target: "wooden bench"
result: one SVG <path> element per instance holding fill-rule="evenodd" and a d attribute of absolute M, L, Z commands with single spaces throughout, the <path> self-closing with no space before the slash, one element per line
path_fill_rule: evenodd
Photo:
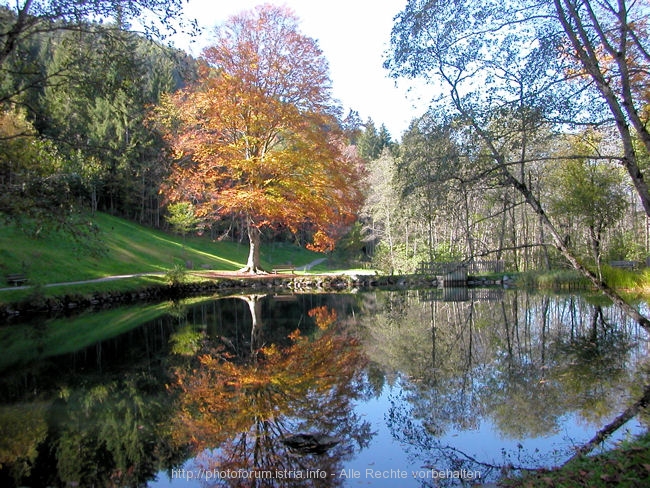
<path fill-rule="evenodd" d="M 638 268 L 638 262 L 634 261 L 612 261 L 608 263 L 612 267 L 633 270 Z"/>
<path fill-rule="evenodd" d="M 23 273 L 13 273 L 15 274 L 10 274 L 6 275 L 6 280 L 8 284 L 15 286 L 19 286 L 19 285 L 24 283 L 28 280 L 25 274 Z"/>
<path fill-rule="evenodd" d="M 295 270 L 295 266 L 290 264 L 282 264 L 275 266 L 272 270 L 273 274 L 277 274 L 283 272 L 291 272 L 291 274 L 294 274 Z"/>

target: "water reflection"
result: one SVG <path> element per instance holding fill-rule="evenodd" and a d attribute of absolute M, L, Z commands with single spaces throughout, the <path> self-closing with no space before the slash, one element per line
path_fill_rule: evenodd
<path fill-rule="evenodd" d="M 413 293 L 380 296 L 365 305 L 374 312 L 372 320 L 366 318 L 368 353 L 371 361 L 383 367 L 386 374 L 400 377 L 400 393 L 392 398 L 387 421 L 393 436 L 406 445 L 424 464 L 469 469 L 482 469 L 485 474 L 500 472 L 503 467 L 530 468 L 567 459 L 579 440 L 565 442 L 561 447 L 553 446 L 543 453 L 539 448 L 526 449 L 524 440 L 563 434 L 569 417 L 597 428 L 643 394 L 643 387 L 648 381 L 646 365 L 647 337 L 642 329 L 613 308 L 575 296 L 555 297 L 514 292 L 506 293 L 500 302 L 488 297 L 481 299 L 464 296 L 463 301 L 445 302 L 446 297 Z M 520 440 L 515 451 L 501 451 L 496 444 L 487 450 L 482 446 L 461 450 L 449 438 L 449 434 L 493 429 L 504 439 Z"/>
<path fill-rule="evenodd" d="M 443 470 L 481 473 L 481 481 L 496 479 L 504 469 L 531 468 L 563 462 L 598 430 L 643 395 L 643 385 L 648 384 L 646 332 L 613 307 L 594 298 L 523 293 L 515 291 L 468 289 L 364 293 L 353 295 L 253 295 L 224 298 L 199 298 L 23 325 L 0 329 L 0 357 L 4 366 L 0 380 L 0 480 L 1 486 L 221 486 L 247 486 L 337 486 L 361 482 L 375 486 L 394 486 L 396 481 L 371 475 L 383 469 L 409 472 L 399 486 L 432 486 L 474 483 L 474 479 L 416 479 L 413 475 Z M 75 331 L 82 331 L 80 345 L 75 349 Z"/>
<path fill-rule="evenodd" d="M 273 344 L 264 345 L 264 331 L 273 325 L 262 321 L 260 296 L 241 297 L 248 304 L 252 314 L 251 349 L 246 355 L 238 352 L 230 340 L 206 341 L 196 360 L 176 370 L 175 383 L 179 398 L 172 424 L 173 438 L 178 445 L 189 445 L 198 457 L 194 473 L 237 473 L 230 476 L 222 476 L 222 483 L 241 487 L 242 477 L 248 480 L 247 486 L 334 486 L 338 484 L 331 474 L 341 469 L 340 463 L 358 449 L 367 445 L 370 437 L 369 426 L 353 409 L 353 402 L 363 397 L 365 389 L 362 376 L 365 360 L 357 340 L 347 331 L 338 326 L 336 311 L 325 306 L 309 309 L 307 316 L 313 318 L 318 329 L 309 337 L 297 330 L 289 335 L 290 345 L 283 347 Z"/>
<path fill-rule="evenodd" d="M 167 378 L 165 365 L 167 345 L 172 327 L 163 321 L 135 329 L 68 354 L 56 355 L 47 352 L 48 348 L 73 347 L 68 341 L 62 345 L 53 340 L 46 343 L 41 358 L 24 365 L 13 364 L 2 372 L 0 387 L 2 402 L 0 406 L 0 486 L 141 486 L 167 466 L 182 463 L 188 452 L 173 448 L 168 430 L 164 426 L 169 420 L 169 396 L 163 387 Z M 43 337 L 57 337 L 61 325 L 70 331 L 75 326 L 85 335 L 85 316 L 67 324 L 61 319 L 36 324 Z M 24 342 L 15 338 L 31 331 L 28 325 L 13 326 L 10 330 L 2 330 L 5 358 L 16 356 L 12 350 L 14 344 L 22 351 L 25 347 Z M 121 317 L 127 321 L 135 311 L 127 308 Z M 110 311 L 104 318 L 115 317 L 115 311 Z M 112 326 L 120 325 L 120 318 Z"/>

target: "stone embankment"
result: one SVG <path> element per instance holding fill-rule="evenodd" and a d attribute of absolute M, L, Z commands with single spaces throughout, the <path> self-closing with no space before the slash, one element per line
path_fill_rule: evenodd
<path fill-rule="evenodd" d="M 218 277 L 205 275 L 203 281 L 152 286 L 133 291 L 98 292 L 85 294 L 70 294 L 53 297 L 47 297 L 35 290 L 29 298 L 18 303 L 0 304 L 0 317 L 21 316 L 37 313 L 50 312 L 64 313 L 70 311 L 89 308 L 101 308 L 132 303 L 172 299 L 201 294 L 252 293 L 283 291 L 300 293 L 311 292 L 339 292 L 362 289 L 378 288 L 382 289 L 427 288 L 442 286 L 438 278 L 419 275 L 277 275 Z M 507 276 L 505 280 L 470 279 L 467 283 L 472 286 L 500 285 L 507 281 Z"/>

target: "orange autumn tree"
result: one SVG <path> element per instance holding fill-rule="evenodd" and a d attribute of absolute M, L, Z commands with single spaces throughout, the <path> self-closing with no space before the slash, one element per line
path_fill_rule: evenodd
<path fill-rule="evenodd" d="M 311 249 L 330 250 L 341 233 L 354 221 L 361 202 L 360 166 L 354 152 L 350 151 L 337 118 L 338 109 L 332 99 L 327 63 L 316 41 L 299 33 L 297 19 L 291 11 L 282 7 L 264 5 L 232 17 L 216 31 L 216 42 L 202 52 L 204 64 L 197 82 L 167 98 L 158 109 L 158 121 L 162 122 L 176 161 L 170 178 L 162 190 L 170 201 L 189 201 L 196 205 L 196 215 L 209 223 L 228 217 L 240 218 L 245 223 L 250 243 L 248 262 L 242 272 L 261 273 L 259 252 L 262 230 L 269 227 L 286 228 L 295 234 L 300 230 L 307 230 L 312 239 Z"/>

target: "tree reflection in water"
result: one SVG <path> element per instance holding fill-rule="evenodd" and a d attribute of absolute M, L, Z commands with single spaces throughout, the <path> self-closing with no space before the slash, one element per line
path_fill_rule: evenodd
<path fill-rule="evenodd" d="M 462 301 L 444 301 L 444 297 L 426 296 L 413 292 L 381 296 L 376 303 L 367 301 L 367 307 L 373 309 L 373 320 L 368 322 L 365 342 L 371 360 L 391 376 L 400 378 L 400 389 L 392 397 L 387 419 L 389 429 L 395 439 L 407 446 L 412 455 L 430 465 L 454 470 L 479 469 L 485 476 L 498 477 L 502 469 L 540 467 L 540 457 L 549 455 L 524 446 L 526 440 L 559 432 L 567 415 L 575 415 L 578 422 L 591 424 L 595 431 L 641 397 L 648 379 L 645 355 L 637 343 L 647 341 L 647 336 L 637 325 L 619 315 L 615 308 L 590 303 L 578 296 L 554 297 L 511 292 L 494 301 L 473 300 L 470 291 Z M 522 440 L 514 451 L 458 448 L 450 436 L 460 432 L 480 431 L 484 423 L 492 423 L 504 439 Z M 551 453 L 560 464 L 570 457 L 581 442 L 577 439 Z"/>
<path fill-rule="evenodd" d="M 337 478 L 329 475 L 340 469 L 341 463 L 357 449 L 367 445 L 371 437 L 370 426 L 353 411 L 354 401 L 360 399 L 365 389 L 363 375 L 365 359 L 358 341 L 337 325 L 336 312 L 323 306 L 309 310 L 319 329 L 312 337 L 303 336 L 297 329 L 290 336 L 291 344 L 285 347 L 263 343 L 264 327 L 260 314 L 259 296 L 241 297 L 248 302 L 253 318 L 250 355 L 238 354 L 226 343 L 208 342 L 193 364 L 176 372 L 176 387 L 180 393 L 178 407 L 172 423 L 174 441 L 179 445 L 189 444 L 197 455 L 197 469 L 232 473 L 241 470 L 251 477 L 244 480 L 241 475 L 218 480 L 221 484 L 237 486 L 331 486 L 338 484 Z M 323 454 L 297 453 L 284 443 L 289 437 L 300 433 L 327 436 L 336 440 L 322 449 Z M 287 479 L 286 475 L 310 477 L 306 480 Z"/>
<path fill-rule="evenodd" d="M 274 478 L 219 480 L 220 484 L 236 486 L 328 486 L 342 482 L 339 476 L 306 480 L 278 479 L 276 473 L 335 473 L 368 462 L 397 459 L 416 468 L 459 469 L 479 466 L 485 480 L 491 473 L 494 480 L 507 465 L 530 467 L 564 462 L 578 445 L 589 441 L 598 430 L 606 434 L 620 412 L 635 413 L 633 406 L 647 383 L 647 333 L 612 308 L 592 298 L 530 294 L 518 291 L 482 294 L 479 302 L 471 288 L 453 296 L 443 290 L 364 293 L 353 295 L 311 295 L 190 298 L 174 304 L 101 312 L 34 330 L 24 326 L 4 330 L 3 359 L 20 358 L 22 362 L 3 370 L 0 386 L 0 486 L 141 486 L 166 472 L 172 484 L 185 486 L 185 480 L 172 481 L 172 470 L 181 467 L 269 472 Z M 27 361 L 24 351 L 40 345 L 52 351 L 54 332 L 95 330 L 97 324 L 119 324 L 132 315 L 149 315 L 150 307 L 161 318 L 70 354 Z M 578 439 L 558 439 L 561 452 L 535 452 L 535 439 L 579 425 L 586 425 Z M 315 436 L 297 440 L 313 445 L 290 447 L 284 442 L 299 433 Z M 396 385 L 384 411 L 385 386 Z M 641 412 L 642 425 L 650 417 Z M 376 437 L 365 419 L 372 421 Z"/>

